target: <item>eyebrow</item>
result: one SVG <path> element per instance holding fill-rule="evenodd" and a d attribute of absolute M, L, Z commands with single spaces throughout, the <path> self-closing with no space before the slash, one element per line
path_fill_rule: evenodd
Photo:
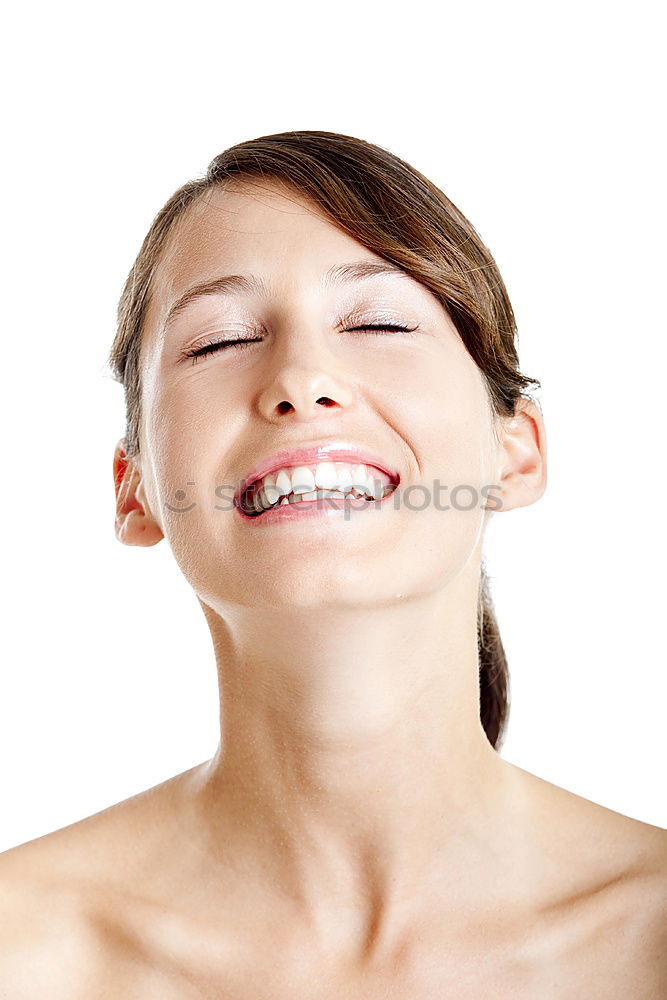
<path fill-rule="evenodd" d="M 219 277 L 190 287 L 170 306 L 163 326 L 163 330 L 194 301 L 204 296 L 225 295 L 245 295 L 254 294 L 260 297 L 269 298 L 272 290 L 262 278 L 254 275 L 237 275 L 233 274 Z M 325 272 L 320 282 L 320 288 L 326 290 L 339 285 L 361 280 L 378 275 L 391 274 L 410 277 L 406 271 L 388 261 L 358 261 L 346 264 L 335 265 Z"/>

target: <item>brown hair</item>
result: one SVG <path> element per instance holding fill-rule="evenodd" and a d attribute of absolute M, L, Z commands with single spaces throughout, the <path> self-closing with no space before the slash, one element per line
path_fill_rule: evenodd
<path fill-rule="evenodd" d="M 409 164 L 383 148 L 355 137 L 322 131 L 292 131 L 253 139 L 234 145 L 214 158 L 203 177 L 185 184 L 175 192 L 153 220 L 122 291 L 118 309 L 118 329 L 108 358 L 113 377 L 124 386 L 127 419 L 126 440 L 128 458 L 138 456 L 141 419 L 141 338 L 154 272 L 178 220 L 204 193 L 234 180 L 270 179 L 285 182 L 318 205 L 334 223 L 375 254 L 398 265 L 436 296 L 448 313 L 468 351 L 483 375 L 494 415 L 513 417 L 516 403 L 530 384 L 539 388 L 540 381 L 521 375 L 515 343 L 516 323 L 505 286 L 491 254 L 469 221 L 433 183 Z M 503 737 L 509 709 L 509 673 L 489 591 L 485 568 L 482 562 L 477 610 L 481 723 L 490 742 L 498 750 Z"/>

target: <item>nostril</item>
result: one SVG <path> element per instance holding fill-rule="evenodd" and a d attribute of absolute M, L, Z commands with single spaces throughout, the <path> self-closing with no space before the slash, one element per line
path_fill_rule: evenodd
<path fill-rule="evenodd" d="M 284 400 L 277 404 L 277 409 L 279 413 L 283 414 L 288 412 L 294 408 L 292 404 L 288 401 Z M 335 401 L 328 397 L 321 397 L 316 400 L 316 404 L 322 405 L 328 408 L 336 405 Z"/>

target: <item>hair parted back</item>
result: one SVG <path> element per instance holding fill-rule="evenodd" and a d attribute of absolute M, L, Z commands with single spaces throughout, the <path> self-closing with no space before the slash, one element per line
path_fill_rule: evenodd
<path fill-rule="evenodd" d="M 520 373 L 516 342 L 516 323 L 509 297 L 492 255 L 472 225 L 438 187 L 408 163 L 383 148 L 358 138 L 330 132 L 306 130 L 263 136 L 236 144 L 214 158 L 203 177 L 186 183 L 174 193 L 153 220 L 123 288 L 118 308 L 118 326 L 108 360 L 112 375 L 124 388 L 126 411 L 126 456 L 139 457 L 142 387 L 140 362 L 143 326 L 155 271 L 178 220 L 207 192 L 235 181 L 281 181 L 316 204 L 335 224 L 375 254 L 399 266 L 436 296 L 450 317 L 468 351 L 484 378 L 493 415 L 513 417 L 517 400 L 541 383 Z M 482 562 L 477 613 L 481 723 L 490 743 L 500 749 L 509 713 L 509 671 L 490 595 L 485 567 Z"/>

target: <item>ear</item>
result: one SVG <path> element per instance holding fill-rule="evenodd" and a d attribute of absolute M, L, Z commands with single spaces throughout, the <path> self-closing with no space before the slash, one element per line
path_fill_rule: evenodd
<path fill-rule="evenodd" d="M 494 495 L 498 498 L 493 509 L 498 513 L 534 503 L 544 494 L 547 483 L 547 456 L 545 427 L 541 411 L 531 400 L 521 397 L 517 402 L 514 416 L 502 422 L 499 464 L 498 489 L 494 489 Z"/>
<path fill-rule="evenodd" d="M 116 496 L 116 508 L 115 531 L 116 536 L 123 544 L 148 546 L 156 544 L 165 536 L 152 513 L 146 497 L 139 465 L 127 456 L 126 445 L 126 438 L 122 438 L 116 445 L 113 462 L 113 471 Z"/>

